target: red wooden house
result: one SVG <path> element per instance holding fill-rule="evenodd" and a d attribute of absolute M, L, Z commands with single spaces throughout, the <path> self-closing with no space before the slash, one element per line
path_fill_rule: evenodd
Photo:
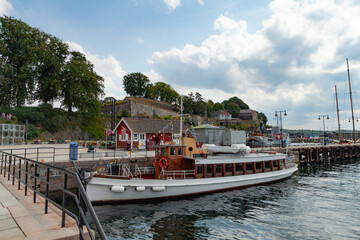
<path fill-rule="evenodd" d="M 142 149 L 153 150 L 155 145 L 167 142 L 172 142 L 174 134 L 179 136 L 180 128 L 180 120 L 161 120 L 142 118 L 122 118 L 115 128 L 117 148 L 132 148 L 130 149 L 138 148 Z M 185 132 L 185 126 L 183 126 L 183 132 Z"/>

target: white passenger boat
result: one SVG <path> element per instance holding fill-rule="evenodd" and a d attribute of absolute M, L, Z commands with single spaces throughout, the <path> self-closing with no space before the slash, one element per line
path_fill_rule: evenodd
<path fill-rule="evenodd" d="M 86 185 L 88 196 L 92 202 L 125 202 L 157 200 L 203 194 L 213 192 L 246 187 L 261 184 L 275 182 L 290 177 L 297 169 L 297 165 L 284 154 L 272 152 L 266 153 L 252 153 L 210 156 L 203 150 L 199 150 L 193 145 L 189 144 L 193 141 L 190 139 L 184 139 L 188 144 L 180 145 L 162 145 L 156 146 L 155 158 L 153 163 L 154 167 L 150 168 L 142 168 L 134 167 L 133 172 L 127 165 L 121 164 L 113 164 L 107 172 L 96 172 Z"/>

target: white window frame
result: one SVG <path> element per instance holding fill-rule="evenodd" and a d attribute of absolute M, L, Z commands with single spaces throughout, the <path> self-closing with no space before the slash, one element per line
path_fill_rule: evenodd
<path fill-rule="evenodd" d="M 139 136 L 138 133 L 133 133 L 133 141 L 138 141 L 139 138 L 137 137 Z"/>
<path fill-rule="evenodd" d="M 124 134 L 119 135 L 119 141 L 127 141 L 128 139 L 128 134 L 124 133 Z"/>
<path fill-rule="evenodd" d="M 146 140 L 146 134 L 144 133 L 140 133 L 139 136 L 139 140 Z"/>

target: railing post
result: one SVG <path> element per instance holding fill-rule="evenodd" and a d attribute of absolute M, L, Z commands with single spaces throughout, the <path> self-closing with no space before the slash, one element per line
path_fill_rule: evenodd
<path fill-rule="evenodd" d="M 13 167 L 13 172 L 12 181 L 12 185 L 14 185 L 15 175 L 16 163 L 16 159 L 14 156 Z"/>
<path fill-rule="evenodd" d="M 46 184 L 46 188 L 45 197 L 46 195 L 45 202 L 45 214 L 49 213 L 48 212 L 48 199 L 49 185 L 50 169 L 48 166 L 47 171 Z"/>
<path fill-rule="evenodd" d="M 39 165 L 35 164 L 35 168 L 34 179 L 34 194 L 33 201 L 35 204 L 36 200 L 36 192 L 37 178 L 37 170 L 38 166 Z"/>
<path fill-rule="evenodd" d="M 26 161 L 25 177 L 25 196 L 27 196 L 28 181 L 28 161 Z"/>
<path fill-rule="evenodd" d="M 18 176 L 19 174 L 18 181 L 18 190 L 20 190 L 21 175 L 21 157 L 19 160 L 19 165 Z"/>
<path fill-rule="evenodd" d="M 39 159 L 39 148 L 37 148 L 37 159 L 36 157 L 37 161 L 39 161 L 38 157 Z"/>
<path fill-rule="evenodd" d="M 55 154 L 56 148 L 54 146 L 53 151 L 53 162 L 55 162 Z"/>
<path fill-rule="evenodd" d="M 63 208 L 62 211 L 62 220 L 61 227 L 65 227 L 65 213 L 66 199 L 66 195 L 65 191 L 63 191 L 62 207 Z M 64 190 L 66 190 L 67 188 L 67 173 L 65 173 L 64 176 Z"/>
<path fill-rule="evenodd" d="M 25 154 L 24 158 L 27 158 L 27 148 L 25 148 L 25 153 L 24 156 Z"/>
<path fill-rule="evenodd" d="M 11 168 L 12 156 L 9 156 L 9 161 L 8 174 L 8 182 L 10 179 Z"/>
<path fill-rule="evenodd" d="M 6 171 L 7 157 L 9 155 L 5 155 L 5 159 L 4 168 L 4 179 L 6 176 Z"/>
<path fill-rule="evenodd" d="M 0 174 L 2 174 L 3 170 L 3 164 L 4 158 L 4 154 L 2 151 L 1 156 L 1 163 Z"/>

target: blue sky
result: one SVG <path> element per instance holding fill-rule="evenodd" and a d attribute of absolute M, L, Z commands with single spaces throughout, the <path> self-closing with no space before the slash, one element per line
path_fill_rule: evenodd
<path fill-rule="evenodd" d="M 322 121 L 317 121 L 318 115 L 327 114 L 331 117 L 326 123 L 326 130 L 337 128 L 334 85 L 337 84 L 339 93 L 341 126 L 348 129 L 352 127 L 348 122 L 350 111 L 345 59 L 349 57 L 356 118 L 360 117 L 360 107 L 358 100 L 360 58 L 358 53 L 360 48 L 360 30 L 357 25 L 360 20 L 360 3 L 352 0 L 312 0 L 308 1 L 286 0 L 256 0 L 252 1 L 240 0 L 115 0 L 100 1 L 80 0 L 75 1 L 65 0 L 0 0 L 0 14 L 12 16 L 55 36 L 68 43 L 71 49 L 83 52 L 94 65 L 95 71 L 105 79 L 105 95 L 121 99 L 126 95 L 122 88 L 122 79 L 125 74 L 133 72 L 141 72 L 148 76 L 152 82 L 162 81 L 171 85 L 180 93 L 186 95 L 192 92 L 200 92 L 205 98 L 218 102 L 236 96 L 244 100 L 250 107 L 267 115 L 270 123 L 276 125 L 275 110 L 287 110 L 288 115 L 283 120 L 283 127 L 297 129 L 323 129 Z"/>

